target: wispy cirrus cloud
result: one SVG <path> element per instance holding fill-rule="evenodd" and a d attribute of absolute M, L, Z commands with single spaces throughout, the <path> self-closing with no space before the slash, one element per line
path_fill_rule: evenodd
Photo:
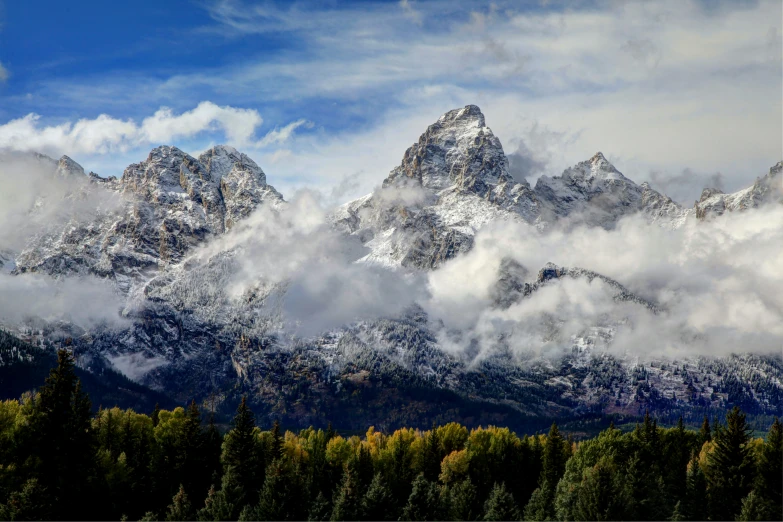
<path fill-rule="evenodd" d="M 420 11 L 415 8 L 413 3 L 409 0 L 400 0 L 399 4 L 404 13 L 407 18 L 417 25 L 422 25 L 423 21 L 423 17 Z"/>
<path fill-rule="evenodd" d="M 255 145 L 256 147 L 261 148 L 274 144 L 280 144 L 286 142 L 293 134 L 295 130 L 301 127 L 312 128 L 314 123 L 301 119 L 284 126 L 280 129 L 276 128 L 270 131 L 259 141 Z"/>

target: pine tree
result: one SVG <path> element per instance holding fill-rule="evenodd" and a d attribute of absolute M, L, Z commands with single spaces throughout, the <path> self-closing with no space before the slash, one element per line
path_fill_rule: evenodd
<path fill-rule="evenodd" d="M 189 521 L 194 519 L 191 504 L 184 488 L 181 484 L 179 490 L 172 500 L 172 504 L 168 506 L 166 521 Z"/>
<path fill-rule="evenodd" d="M 675 505 L 674 509 L 671 516 L 670 516 L 669 520 L 673 522 L 678 521 L 683 521 L 687 520 L 683 512 L 682 504 L 679 500 Z"/>
<path fill-rule="evenodd" d="M 726 426 L 716 430 L 713 436 L 714 449 L 708 456 L 709 465 L 707 474 L 709 494 L 710 518 L 714 520 L 731 520 L 740 512 L 742 500 L 750 491 L 754 475 L 754 464 L 750 448 L 748 445 L 750 429 L 747 427 L 745 415 L 736 406 L 726 417 L 727 422 Z"/>
<path fill-rule="evenodd" d="M 258 508 L 246 504 L 242 510 L 239 515 L 237 522 L 250 522 L 258 520 L 261 518 L 258 514 Z"/>
<path fill-rule="evenodd" d="M 434 483 L 426 479 L 423 474 L 419 474 L 413 482 L 411 493 L 401 515 L 401 520 L 422 521 L 429 521 L 442 520 L 445 516 L 445 510 L 440 495 L 439 487 Z"/>
<path fill-rule="evenodd" d="M 694 452 L 688 466 L 686 484 L 686 492 L 683 507 L 682 505 L 683 513 L 687 520 L 707 520 L 707 484 L 705 476 L 699 464 L 698 454 Z"/>
<path fill-rule="evenodd" d="M 440 450 L 440 444 L 436 428 L 434 425 L 431 430 L 426 434 L 425 445 L 422 456 L 421 468 L 420 470 L 428 480 L 433 481 L 437 480 L 441 470 L 440 466 L 443 459 Z"/>
<path fill-rule="evenodd" d="M 268 467 L 265 480 L 259 496 L 258 511 L 258 518 L 264 520 L 304 520 L 307 515 L 307 504 L 302 500 L 308 497 L 301 470 L 296 468 L 286 459 L 276 459 Z"/>
<path fill-rule="evenodd" d="M 759 457 L 758 468 L 758 473 L 755 485 L 756 495 L 765 508 L 763 515 L 768 520 L 783 520 L 783 426 L 777 417 L 775 418 L 766 438 Z"/>
<path fill-rule="evenodd" d="M 665 486 L 661 471 L 661 456 L 662 452 L 660 436 L 656 421 L 646 411 L 643 423 L 637 426 L 632 434 L 635 450 L 626 467 L 627 489 L 632 506 L 632 510 L 630 518 L 638 520 L 661 520 L 667 518 L 672 512 L 675 503 L 668 503 L 665 493 Z"/>
<path fill-rule="evenodd" d="M 52 501 L 51 514 L 54 519 L 80 519 L 90 515 L 89 510 L 97 505 L 88 501 L 91 495 L 91 483 L 95 478 L 97 466 L 95 451 L 96 443 L 91 422 L 91 405 L 88 397 L 84 394 L 74 369 L 75 362 L 71 353 L 61 349 L 58 353 L 58 364 L 51 372 L 31 406 L 30 418 L 22 436 L 24 452 L 35 457 L 35 464 L 32 470 L 33 478 L 37 478 L 39 486 L 47 491 Z"/>
<path fill-rule="evenodd" d="M 380 521 L 393 520 L 397 519 L 393 496 L 385 482 L 382 475 L 378 472 L 374 477 L 361 501 L 361 507 L 360 511 L 362 519 Z"/>
<path fill-rule="evenodd" d="M 360 494 L 364 495 L 374 477 L 374 466 L 372 457 L 368 448 L 361 444 L 357 453 L 351 460 L 348 465 L 354 467 L 358 481 Z"/>
<path fill-rule="evenodd" d="M 205 450 L 204 446 L 205 438 L 201 424 L 201 413 L 193 400 L 186 411 L 186 419 L 176 439 L 176 474 L 185 490 L 197 493 L 200 496 L 206 493 L 209 486 L 211 477 L 206 473 Z"/>
<path fill-rule="evenodd" d="M 52 519 L 50 512 L 51 500 L 48 496 L 46 491 L 39 485 L 38 480 L 33 478 L 26 481 L 21 489 L 12 493 L 7 500 L 6 504 L 0 504 L 0 520 L 45 520 Z"/>
<path fill-rule="evenodd" d="M 712 441 L 712 435 L 709 420 L 707 415 L 705 415 L 699 434 L 700 448 L 706 442 Z"/>
<path fill-rule="evenodd" d="M 233 421 L 233 428 L 226 434 L 221 458 L 225 472 L 229 468 L 233 469 L 232 486 L 236 486 L 239 492 L 238 507 L 248 504 L 254 505 L 257 503 L 258 493 L 263 483 L 263 458 L 259 447 L 254 416 L 247 403 L 247 398 L 243 397 Z"/>
<path fill-rule="evenodd" d="M 450 519 L 455 520 L 476 520 L 479 514 L 479 509 L 477 509 L 477 492 L 475 487 L 472 483 L 469 478 L 467 478 L 451 486 L 448 491 L 448 509 L 447 513 Z"/>
<path fill-rule="evenodd" d="M 741 508 L 736 520 L 744 522 L 756 521 L 775 520 L 767 517 L 767 513 L 768 508 L 762 499 L 752 490 L 741 502 Z"/>
<path fill-rule="evenodd" d="M 549 511 L 551 502 L 548 498 L 547 489 L 543 483 L 542 486 L 534 490 L 524 510 L 524 519 L 528 521 L 542 521 L 550 519 L 548 512 Z"/>
<path fill-rule="evenodd" d="M 319 492 L 311 506 L 308 515 L 308 521 L 325 521 L 330 520 L 332 509 L 328 500 L 322 492 Z"/>
<path fill-rule="evenodd" d="M 630 518 L 628 492 L 623 486 L 623 481 L 613 461 L 608 458 L 604 458 L 591 468 L 585 470 L 578 492 L 573 515 L 578 520 L 621 520 Z"/>
<path fill-rule="evenodd" d="M 663 460 L 662 472 L 666 486 L 666 494 L 669 506 L 680 502 L 686 493 L 687 469 L 691 454 L 691 448 L 682 417 L 680 415 L 676 428 L 666 432 L 665 445 Z"/>
<path fill-rule="evenodd" d="M 502 521 L 519 520 L 521 517 L 515 501 L 512 495 L 506 489 L 505 484 L 495 484 L 488 499 L 485 504 L 484 509 L 485 512 L 483 520 L 488 521 Z"/>
<path fill-rule="evenodd" d="M 161 410 L 160 405 L 156 402 L 153 412 L 151 416 L 153 427 L 157 426 L 159 422 L 159 415 Z"/>
<path fill-rule="evenodd" d="M 332 513 L 331 520 L 335 521 L 344 520 L 357 520 L 359 516 L 360 512 L 362 496 L 360 489 L 359 479 L 355 467 L 347 465 L 340 488 L 335 499 Z"/>
<path fill-rule="evenodd" d="M 543 463 L 542 476 L 544 480 L 553 493 L 559 479 L 564 474 L 566 460 L 564 439 L 560 433 L 556 423 L 553 424 L 547 437 L 543 450 Z"/>
<path fill-rule="evenodd" d="M 535 520 L 549 520 L 555 517 L 554 501 L 557 484 L 564 472 L 567 458 L 565 445 L 565 441 L 560 433 L 556 423 L 553 423 L 543 448 L 542 463 L 542 468 L 539 488 L 533 494 L 525 509 L 525 518 Z"/>
<path fill-rule="evenodd" d="M 275 420 L 273 424 L 272 433 L 272 446 L 271 451 L 270 460 L 276 459 L 282 456 L 283 438 L 281 434 L 281 430 L 280 425 L 278 420 Z"/>
<path fill-rule="evenodd" d="M 213 485 L 208 492 L 204 508 L 200 509 L 197 514 L 198 520 L 205 521 L 224 521 L 237 520 L 240 513 L 245 506 L 242 488 L 237 482 L 233 467 L 229 466 L 224 472 L 220 490 L 216 490 Z"/>
<path fill-rule="evenodd" d="M 221 457 L 223 441 L 223 437 L 214 422 L 214 414 L 212 414 L 206 431 L 204 435 L 204 462 L 206 467 L 205 484 L 211 484 L 220 483 L 222 474 Z"/>

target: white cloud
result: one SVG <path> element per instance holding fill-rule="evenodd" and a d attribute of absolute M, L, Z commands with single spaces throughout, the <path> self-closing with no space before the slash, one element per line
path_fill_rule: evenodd
<path fill-rule="evenodd" d="M 469 13 L 440 2 L 416 4 L 418 12 L 438 20 L 438 30 L 419 31 L 404 16 L 404 6 L 319 11 L 320 26 L 300 27 L 287 17 L 287 29 L 301 35 L 306 53 L 287 55 L 285 62 L 260 60 L 248 66 L 222 68 L 218 74 L 183 75 L 168 80 L 167 88 L 196 84 L 219 93 L 252 92 L 278 105 L 306 100 L 339 99 L 353 104 L 365 99 L 387 99 L 387 104 L 356 109 L 370 124 L 314 136 L 287 147 L 298 161 L 281 163 L 271 179 L 295 179 L 296 186 L 337 184 L 346 173 L 363 172 L 360 185 L 366 190 L 380 181 L 419 134 L 443 112 L 470 103 L 480 105 L 488 123 L 511 153 L 528 136 L 532 121 L 563 139 L 539 155 L 548 158 L 545 174 L 554 175 L 602 150 L 620 170 L 639 182 L 651 179 L 651 172 L 658 172 L 658 180 L 675 177 L 688 168 L 705 178 L 720 171 L 727 190 L 736 190 L 779 160 L 783 131 L 780 126 L 781 98 L 780 2 L 769 0 L 741 6 L 728 4 L 707 13 L 701 1 L 673 1 L 605 3 L 565 10 L 523 10 L 513 5 Z M 695 182 L 675 196 L 686 204 L 697 198 L 701 187 Z M 392 135 L 381 152 L 373 141 Z M 349 157 L 344 150 L 353 150 L 359 157 Z"/>
<path fill-rule="evenodd" d="M 417 25 L 422 25 L 423 21 L 422 15 L 419 11 L 414 8 L 412 2 L 409 0 L 400 0 L 399 4 L 405 15 L 408 18 Z"/>
<path fill-rule="evenodd" d="M 138 132 L 140 141 L 151 143 L 167 143 L 176 138 L 192 136 L 206 130 L 222 130 L 229 142 L 234 143 L 240 146 L 248 143 L 258 126 L 262 124 L 263 120 L 256 110 L 228 107 L 220 107 L 210 102 L 202 102 L 194 109 L 176 116 L 171 109 L 161 108 L 152 116 L 144 119 Z"/>
<path fill-rule="evenodd" d="M 424 307 L 448 326 L 468 331 L 461 344 L 445 343 L 459 350 L 475 338 L 484 350 L 492 351 L 503 338 L 519 354 L 571 349 L 573 336 L 583 335 L 593 327 L 614 325 L 618 330 L 610 349 L 641 357 L 694 355 L 721 355 L 740 352 L 780 353 L 783 348 L 783 272 L 783 207 L 778 205 L 701 222 L 694 220 L 678 231 L 665 230 L 636 217 L 624 218 L 615 230 L 582 227 L 545 233 L 519 223 L 497 223 L 479 232 L 472 252 L 451 261 L 428 277 L 431 297 Z M 613 291 L 604 282 L 567 279 L 545 286 L 504 311 L 489 306 L 501 259 L 510 257 L 529 270 L 531 281 L 546 263 L 589 269 L 617 280 L 635 294 L 659 305 L 663 310 L 656 314 L 641 305 L 613 300 Z M 551 325 L 557 324 L 559 332 L 555 335 Z"/>
<path fill-rule="evenodd" d="M 33 113 L 0 126 L 0 149 L 20 151 L 32 151 L 77 154 L 104 154 L 127 151 L 141 146 L 167 144 L 177 139 L 192 137 L 207 131 L 221 131 L 229 142 L 241 146 L 250 142 L 257 128 L 263 121 L 257 110 L 228 107 L 222 107 L 210 102 L 202 102 L 196 108 L 178 115 L 168 108 L 161 108 L 139 125 L 132 120 L 122 120 L 103 114 L 94 119 L 80 119 L 74 123 L 70 122 L 47 126 L 40 125 L 40 116 Z"/>
<path fill-rule="evenodd" d="M 269 322 L 278 323 L 277 313 L 282 312 L 282 323 L 287 332 L 306 336 L 319 334 L 355 321 L 395 315 L 424 295 L 420 276 L 393 272 L 379 267 L 354 262 L 368 253 L 355 237 L 344 235 L 332 228 L 326 219 L 326 211 L 317 195 L 306 190 L 294 195 L 288 204 L 277 210 L 264 205 L 229 232 L 198 249 L 186 263 L 193 280 L 183 283 L 182 293 L 188 296 L 199 295 L 205 285 L 214 284 L 216 277 L 199 277 L 199 270 L 208 270 L 228 257 L 230 262 L 227 279 L 208 291 L 210 296 L 204 309 L 217 305 L 242 306 L 252 294 L 270 292 L 264 299 L 265 309 L 253 315 L 256 320 L 267 312 L 276 317 Z M 274 287 L 283 288 L 282 304 L 278 307 Z M 200 302 L 189 302 L 184 306 L 199 311 Z"/>
<path fill-rule="evenodd" d="M 0 82 L 4 82 L 8 79 L 9 75 L 8 69 L 4 67 L 2 63 L 0 63 Z"/>
<path fill-rule="evenodd" d="M 356 4 L 326 7 L 300 2 L 284 9 L 272 3 L 254 5 L 233 0 L 223 0 L 209 4 L 214 30 L 227 38 L 270 32 L 284 33 L 297 40 L 297 48 L 244 56 L 241 62 L 171 76 L 162 80 L 150 78 L 129 88 L 126 78 L 118 74 L 86 80 L 51 82 L 35 97 L 68 106 L 156 104 L 162 99 L 210 99 L 287 113 L 292 121 L 305 117 L 329 131 L 290 137 L 285 160 L 279 156 L 269 180 L 284 190 L 310 185 L 327 191 L 347 174 L 362 173 L 358 185 L 369 192 L 399 160 L 406 147 L 443 112 L 472 102 L 482 107 L 489 125 L 511 153 L 525 142 L 538 163 L 536 174 L 557 175 L 565 168 L 602 150 L 624 173 L 640 183 L 656 172 L 658 180 L 675 178 L 687 168 L 705 178 L 721 172 L 726 190 L 738 189 L 780 159 L 781 127 L 781 89 L 780 2 L 723 3 L 708 10 L 700 0 L 680 0 L 576 3 L 570 9 L 527 9 L 512 3 L 496 7 L 441 1 L 415 3 L 415 10 L 434 27 L 424 32 L 406 17 L 405 3 Z M 540 151 L 526 142 L 532 122 L 562 139 Z M 696 181 L 676 196 L 688 203 L 699 196 Z M 248 138 L 249 146 L 264 141 Z"/>
<path fill-rule="evenodd" d="M 82 328 L 87 328 L 103 325 L 115 326 L 126 322 L 119 315 L 122 305 L 122 299 L 108 282 L 94 277 L 74 277 L 56 280 L 46 276 L 34 274 L 25 274 L 16 276 L 0 273 L 0 294 L 3 298 L 0 302 L 0 318 L 14 325 L 22 322 L 43 320 L 51 324 L 63 320 Z"/>
<path fill-rule="evenodd" d="M 307 128 L 312 128 L 313 124 L 307 120 L 301 119 L 287 125 L 280 129 L 275 128 L 275 129 L 267 133 L 260 141 L 255 144 L 256 147 L 262 148 L 274 144 L 284 143 L 291 137 L 296 129 L 303 126 Z"/>

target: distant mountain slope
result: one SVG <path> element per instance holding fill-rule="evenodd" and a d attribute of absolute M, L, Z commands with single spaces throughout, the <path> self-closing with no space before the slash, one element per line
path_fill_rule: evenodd
<path fill-rule="evenodd" d="M 54 350 L 35 347 L 0 329 L 0 399 L 10 399 L 19 398 L 23 393 L 37 389 L 42 385 L 50 370 L 56 366 L 57 360 Z M 89 395 L 94 408 L 119 406 L 123 408 L 131 408 L 140 412 L 150 412 L 157 403 L 164 407 L 176 404 L 169 397 L 130 380 L 121 374 L 109 368 L 102 368 L 91 371 L 77 366 L 77 376 L 81 379 L 84 389 Z"/>
<path fill-rule="evenodd" d="M 541 228 L 570 222 L 612 228 L 621 217 L 641 212 L 647 220 L 671 228 L 680 227 L 693 211 L 682 207 L 646 184 L 638 185 L 618 171 L 600 152 L 555 177 L 541 176 L 533 190 L 527 182 L 515 182 L 509 173 L 508 162 L 500 142 L 486 125 L 484 117 L 478 107 L 471 105 L 446 113 L 423 133 L 418 142 L 407 150 L 400 165 L 391 171 L 379 191 L 343 205 L 331 216 L 337 226 L 360 239 L 371 250 L 365 261 L 391 266 L 431 269 L 471 248 L 476 231 L 487 223 L 502 219 L 519 220 Z"/>
<path fill-rule="evenodd" d="M 174 147 L 163 146 L 152 150 L 146 160 L 128 167 L 120 179 L 78 176 L 84 170 L 71 159 L 63 156 L 52 175 L 70 174 L 75 191 L 79 190 L 83 198 L 104 198 L 114 196 L 113 204 L 98 209 L 98 215 L 60 223 L 34 237 L 16 259 L 16 273 L 43 272 L 55 276 L 89 273 L 114 280 L 122 291 L 128 291 L 134 282 L 148 277 L 169 264 L 182 260 L 189 250 L 209 237 L 223 233 L 261 204 L 276 206 L 283 203 L 282 196 L 266 182 L 265 174 L 250 158 L 230 147 L 217 146 L 205 152 L 197 159 Z"/>
<path fill-rule="evenodd" d="M 765 176 L 758 178 L 752 186 L 731 194 L 726 194 L 716 189 L 708 188 L 704 189 L 700 198 L 695 204 L 696 215 L 701 219 L 722 215 L 726 212 L 741 211 L 757 207 L 766 203 L 783 203 L 783 162 L 778 162 Z"/>
<path fill-rule="evenodd" d="M 349 426 L 427 424 L 433 420 L 513 424 L 510 418 L 534 419 L 616 413 L 636 415 L 648 408 L 672 414 L 713 412 L 738 404 L 751 413 L 783 414 L 783 358 L 774 356 L 736 355 L 715 358 L 684 356 L 675 361 L 643 361 L 614 342 L 634 321 L 667 313 L 663 306 L 631 291 L 632 285 L 585 268 L 544 265 L 526 267 L 510 257 L 483 271 L 493 284 L 483 305 L 488 328 L 484 331 L 467 325 L 447 326 L 417 302 L 396 314 L 382 314 L 303 337 L 285 330 L 284 304 L 292 285 L 262 272 L 245 277 L 244 286 L 236 286 L 234 276 L 268 254 L 274 263 L 286 264 L 276 240 L 316 258 L 325 253 L 305 243 L 315 238 L 288 228 L 295 208 L 268 184 L 264 173 L 248 156 L 221 145 L 195 158 L 173 147 L 157 147 L 144 162 L 127 167 L 121 179 L 87 176 L 71 158 L 40 159 L 55 176 L 78 180 L 65 198 L 87 198 L 94 194 L 112 195 L 119 203 L 39 231 L 19 254 L 4 252 L 0 257 L 4 273 L 42 272 L 60 279 L 87 273 L 112 283 L 124 302 L 120 325 L 101 325 L 73 335 L 72 348 L 95 378 L 96 396 L 148 405 L 151 391 L 117 381 L 115 370 L 180 402 L 211 397 L 227 405 L 240 394 L 249 394 L 260 413 L 302 425 L 339 419 Z M 540 178 L 534 187 L 511 178 L 504 150 L 477 107 L 472 105 L 446 113 L 426 130 L 375 192 L 337 208 L 315 233 L 341 239 L 338 261 L 352 267 L 379 268 L 371 277 L 389 273 L 423 282 L 475 250 L 476 233 L 487 225 L 508 220 L 535 234 L 582 226 L 613 230 L 624 217 L 636 216 L 669 230 L 727 210 L 743 211 L 775 200 L 780 181 L 780 163 L 749 189 L 731 196 L 710 193 L 694 208 L 685 208 L 645 184 L 637 185 L 599 153 L 556 176 Z M 517 324 L 509 314 L 544 295 L 568 297 L 578 290 L 604 305 L 578 321 L 553 306 L 533 311 L 529 323 Z M 48 362 L 34 358 L 26 367 L 29 383 Z M 308 273 L 328 290 L 333 281 Z M 271 229 L 259 237 L 259 222 Z M 111 396 L 110 387 L 127 390 Z"/>

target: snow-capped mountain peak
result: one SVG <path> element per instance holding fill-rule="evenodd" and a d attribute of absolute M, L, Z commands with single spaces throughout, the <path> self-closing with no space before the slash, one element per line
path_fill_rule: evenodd
<path fill-rule="evenodd" d="M 217 145 L 199 155 L 199 160 L 214 179 L 219 180 L 225 177 L 233 170 L 246 171 L 254 176 L 257 183 L 266 185 L 266 177 L 262 169 L 250 158 L 245 154 L 238 151 L 232 147 L 224 145 Z"/>
<path fill-rule="evenodd" d="M 83 176 L 85 172 L 83 167 L 65 154 L 58 160 L 56 172 L 58 176 L 70 176 L 74 175 Z"/>
<path fill-rule="evenodd" d="M 392 171 L 383 184 L 384 187 L 413 183 L 420 185 L 428 189 L 441 190 L 454 186 L 461 190 L 473 192 L 482 197 L 499 184 L 510 182 L 511 178 L 508 172 L 508 163 L 500 141 L 486 125 L 484 116 L 476 105 L 469 105 L 463 108 L 450 111 L 443 115 L 422 134 L 418 142 L 407 150 L 400 165 Z"/>
<path fill-rule="evenodd" d="M 697 218 L 703 219 L 713 216 L 718 216 L 727 212 L 741 211 L 771 202 L 783 202 L 783 160 L 772 167 L 766 175 L 757 179 L 752 186 L 730 194 L 726 194 L 719 190 L 710 188 L 704 189 L 699 200 L 694 205 Z"/>

